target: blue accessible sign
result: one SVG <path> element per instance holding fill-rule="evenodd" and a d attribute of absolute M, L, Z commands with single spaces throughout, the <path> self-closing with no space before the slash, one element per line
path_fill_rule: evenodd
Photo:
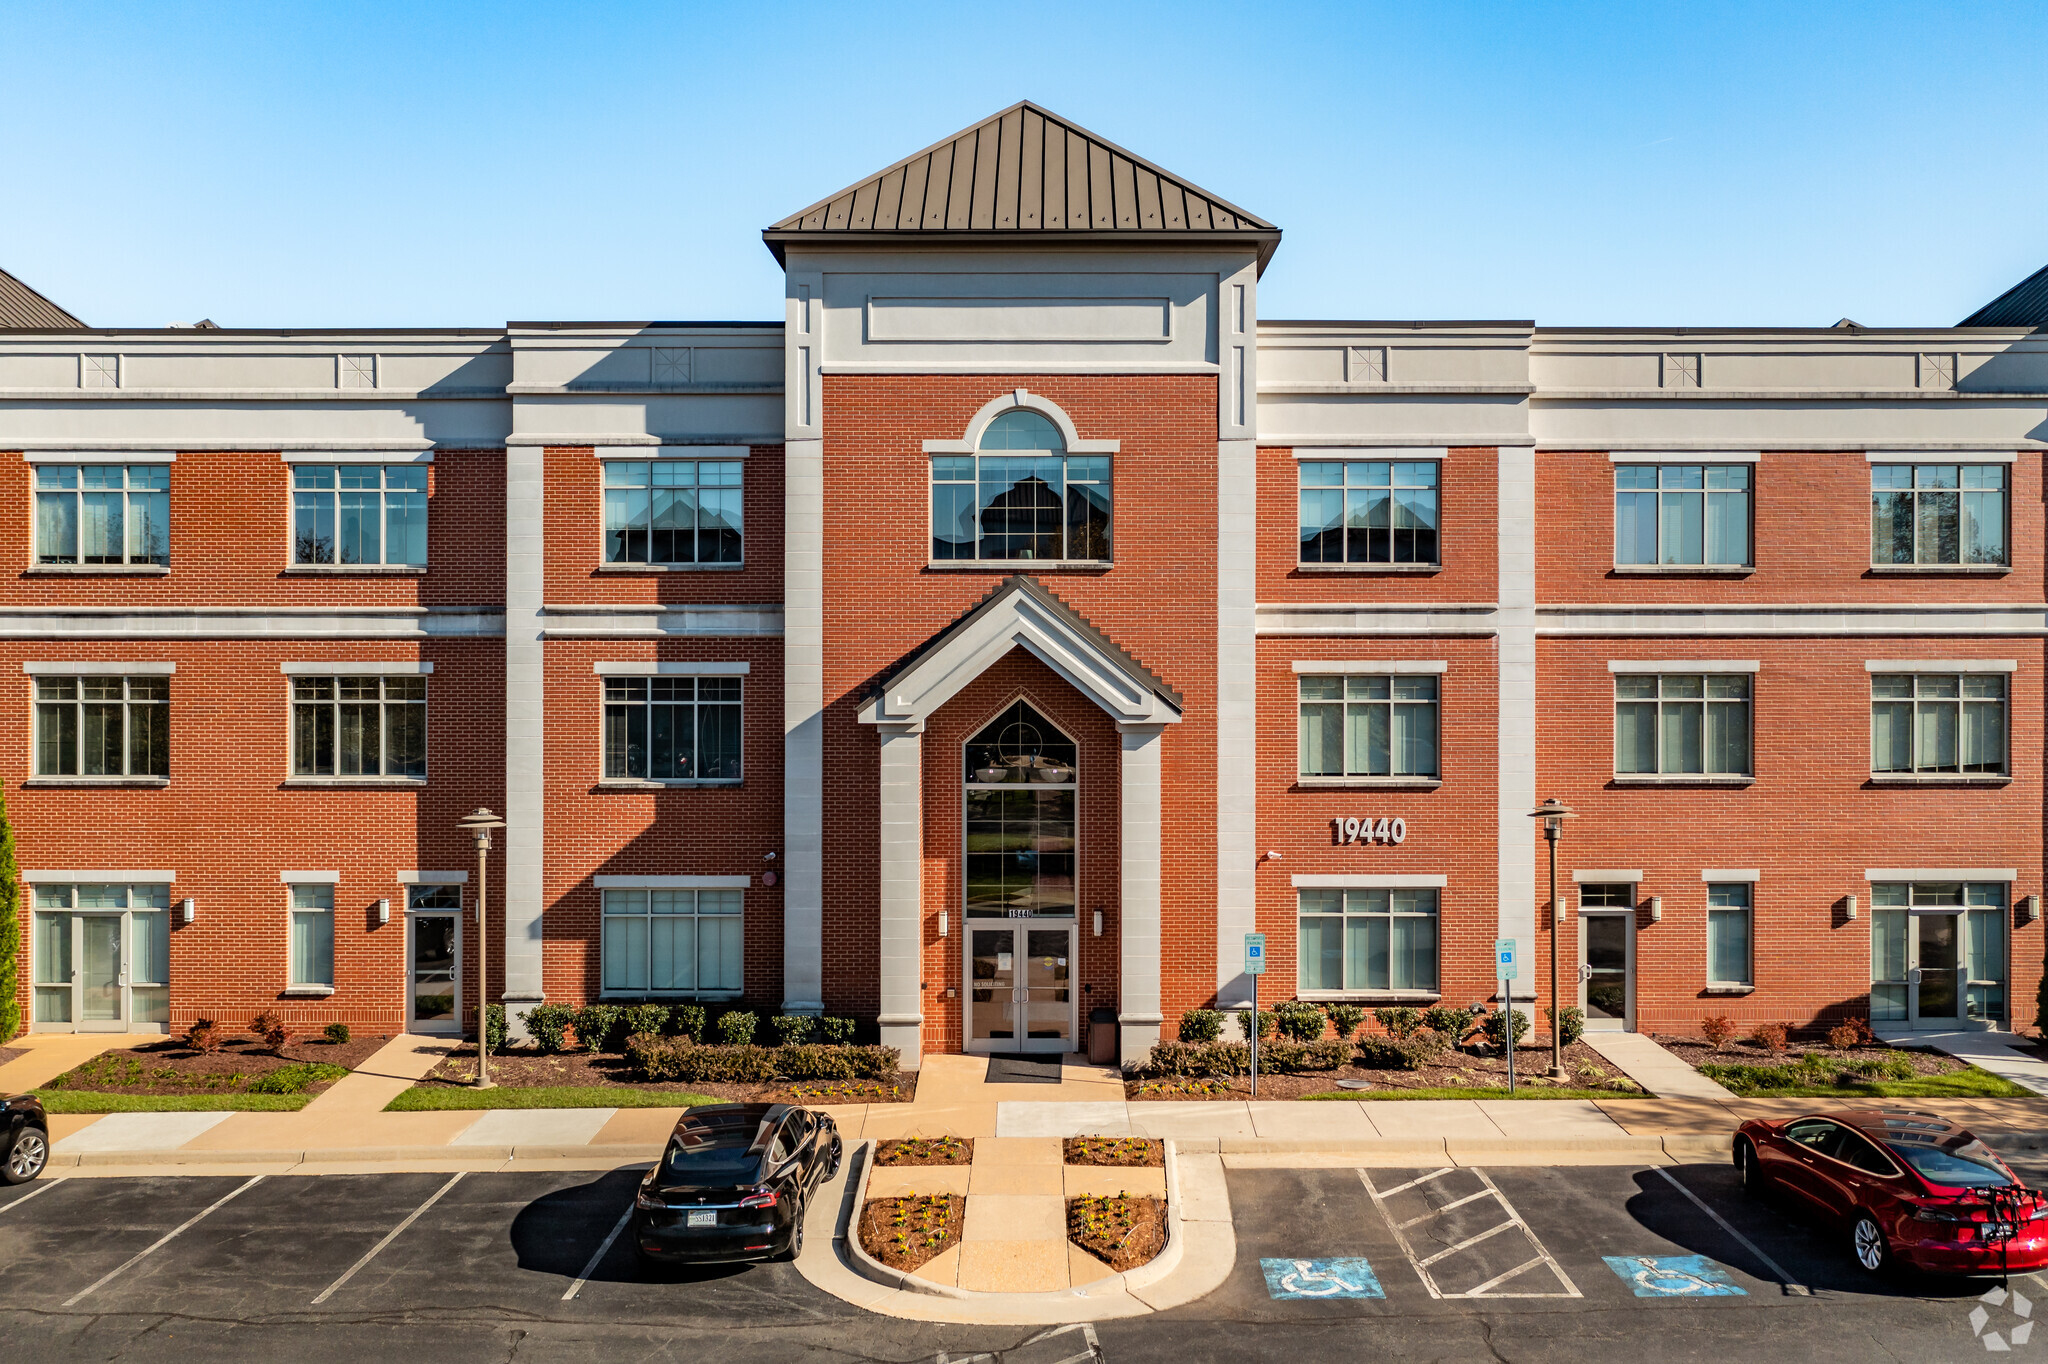
<path fill-rule="evenodd" d="M 1638 1297 L 1746 1296 L 1746 1290 L 1735 1284 L 1722 1266 L 1701 1255 L 1678 1256 L 1608 1256 L 1602 1258 Z"/>
<path fill-rule="evenodd" d="M 1496 940 L 1496 979 L 1511 981 L 1517 979 L 1516 940 L 1511 938 L 1504 938 Z"/>
<path fill-rule="evenodd" d="M 1271 1299 L 1290 1300 L 1325 1298 L 1382 1299 L 1386 1296 L 1368 1261 L 1362 1258 L 1288 1259 L 1262 1258 L 1260 1264 Z"/>
<path fill-rule="evenodd" d="M 1247 933 L 1245 939 L 1246 974 L 1255 975 L 1263 974 L 1265 970 L 1265 935 L 1261 933 Z"/>

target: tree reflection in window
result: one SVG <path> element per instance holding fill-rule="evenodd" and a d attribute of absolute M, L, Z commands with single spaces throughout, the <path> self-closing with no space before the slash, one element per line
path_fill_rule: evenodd
<path fill-rule="evenodd" d="M 1110 520 L 1111 510 L 1110 459 L 1107 455 L 1068 455 L 1061 433 L 1048 418 L 1028 409 L 1014 409 L 996 418 L 983 432 L 977 454 L 936 456 L 932 463 L 933 559 L 938 560 L 1060 560 L 1107 561 L 1111 556 Z"/>
<path fill-rule="evenodd" d="M 967 913 L 990 915 L 1072 915 L 1075 911 L 1077 745 L 1021 699 L 1010 706 L 969 741 L 965 749 L 965 888 Z"/>

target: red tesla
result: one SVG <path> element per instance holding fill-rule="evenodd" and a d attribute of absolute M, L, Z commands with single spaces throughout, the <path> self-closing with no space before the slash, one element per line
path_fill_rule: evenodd
<path fill-rule="evenodd" d="M 2048 1267 L 2048 1194 L 2026 1188 L 2001 1158 L 1964 1128 L 1938 1115 L 1899 1110 L 1857 1110 L 1817 1114 L 1781 1122 L 1754 1119 L 1743 1123 L 1734 1137 L 1733 1156 L 1746 1191 L 1783 1190 L 1847 1233 L 1852 1254 L 1863 1268 L 1876 1274 L 1897 1263 L 1930 1272 L 1984 1275 Z"/>

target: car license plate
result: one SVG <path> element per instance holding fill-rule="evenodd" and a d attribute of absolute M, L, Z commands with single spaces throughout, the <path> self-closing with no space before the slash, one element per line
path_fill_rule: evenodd
<path fill-rule="evenodd" d="M 717 1223 L 717 1214 L 715 1210 L 689 1210 L 686 1215 L 686 1226 L 690 1228 L 705 1227 L 714 1227 Z"/>

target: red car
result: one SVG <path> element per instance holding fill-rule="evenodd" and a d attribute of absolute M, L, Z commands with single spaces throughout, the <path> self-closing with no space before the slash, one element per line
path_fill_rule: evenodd
<path fill-rule="evenodd" d="M 1780 1122 L 1753 1119 L 1741 1125 L 1734 1138 L 1733 1157 L 1746 1190 L 1784 1189 L 1847 1232 L 1854 1257 L 1868 1272 L 1881 1272 L 1895 1262 L 1929 1272 L 1980 1275 L 2048 1267 L 2048 1195 L 2026 1188 L 2000 1157 L 1960 1126 L 1938 1115 L 1898 1110 L 1859 1110 L 1818 1114 Z"/>

